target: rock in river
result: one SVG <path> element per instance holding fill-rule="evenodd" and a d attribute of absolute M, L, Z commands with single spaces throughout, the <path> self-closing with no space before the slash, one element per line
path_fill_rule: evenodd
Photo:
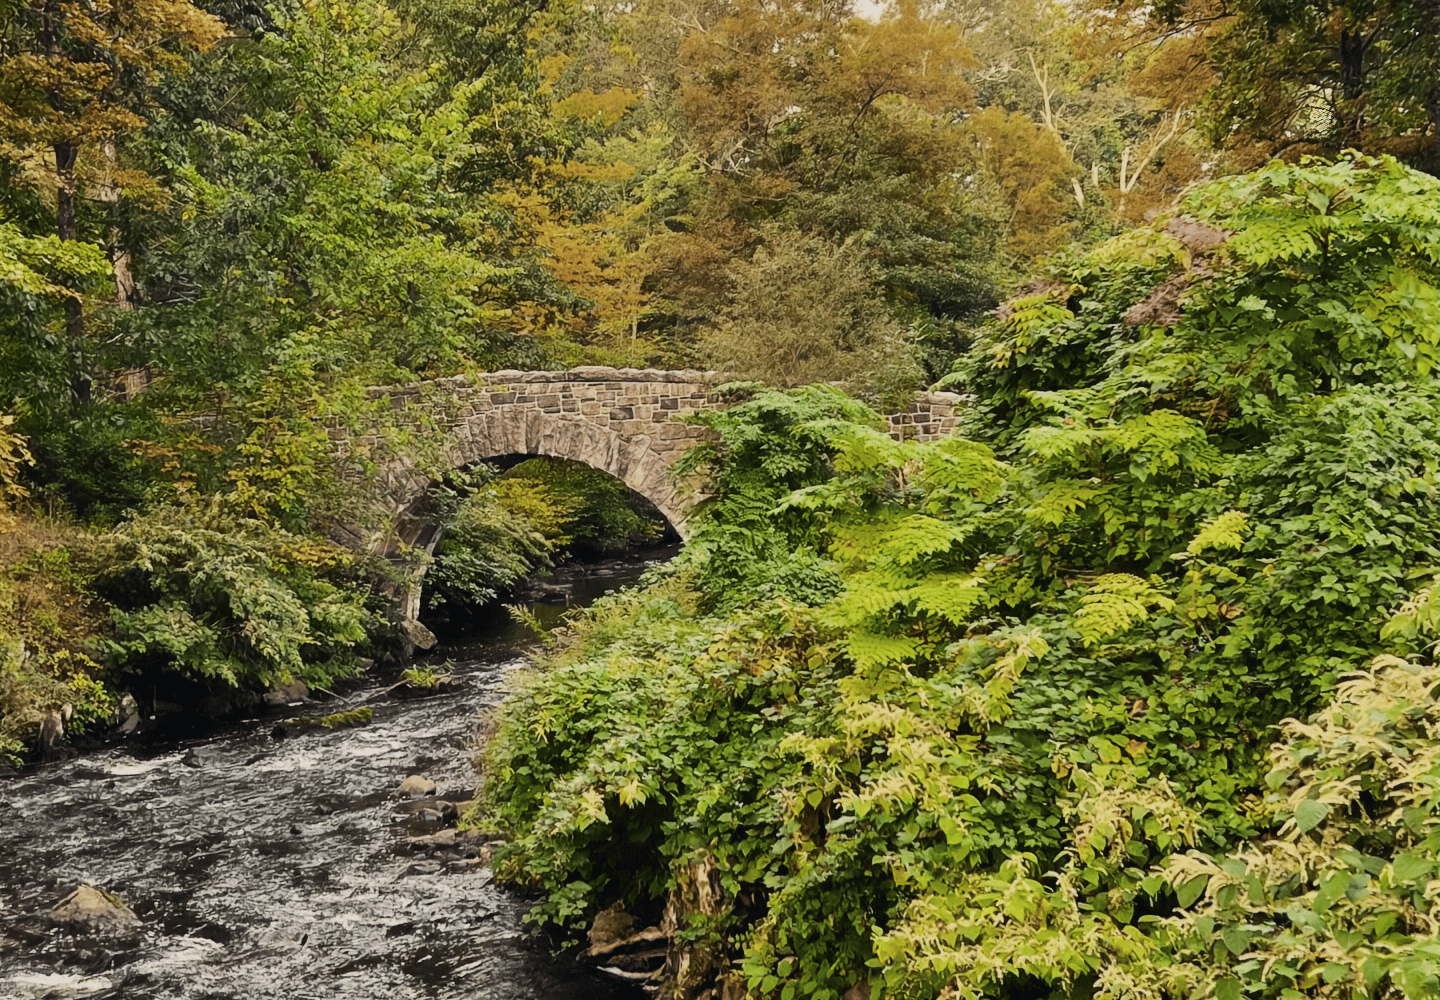
<path fill-rule="evenodd" d="M 436 792 L 437 787 L 434 781 L 422 775 L 410 775 L 400 785 L 398 791 L 401 796 L 416 798 L 432 795 Z"/>
<path fill-rule="evenodd" d="M 50 914 L 51 921 L 79 931 L 103 934 L 128 934 L 137 931 L 141 922 L 119 897 L 89 885 L 81 885 L 54 908 Z"/>

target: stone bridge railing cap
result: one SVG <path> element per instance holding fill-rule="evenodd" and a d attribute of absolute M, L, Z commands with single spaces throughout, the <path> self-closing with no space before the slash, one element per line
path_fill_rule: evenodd
<path fill-rule="evenodd" d="M 738 379 L 733 373 L 696 369 L 660 370 L 595 366 L 580 366 L 573 369 L 556 371 L 536 371 L 505 369 L 480 374 L 473 380 L 464 374 L 415 383 L 373 386 L 366 389 L 369 398 L 388 397 L 415 397 L 427 391 L 462 392 L 473 387 L 506 383 L 513 384 L 622 381 L 626 382 L 697 384 L 719 384 Z"/>

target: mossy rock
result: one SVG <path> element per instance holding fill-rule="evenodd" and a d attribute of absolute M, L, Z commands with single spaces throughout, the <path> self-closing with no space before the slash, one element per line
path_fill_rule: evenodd
<path fill-rule="evenodd" d="M 288 732 L 297 732 L 315 729 L 343 729 L 368 724 L 373 720 L 373 711 L 369 706 L 322 716 L 306 716 L 287 719 L 279 724 Z"/>

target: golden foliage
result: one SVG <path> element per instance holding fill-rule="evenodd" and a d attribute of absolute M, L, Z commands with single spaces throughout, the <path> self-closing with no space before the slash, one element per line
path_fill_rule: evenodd
<path fill-rule="evenodd" d="M 44 163 L 53 184 L 59 181 L 54 163 L 25 156 L 32 150 L 64 144 L 90 150 L 103 160 L 103 145 L 145 126 L 139 110 L 143 103 L 132 88 L 152 84 L 161 71 L 182 68 L 186 50 L 206 50 L 224 35 L 223 21 L 185 0 L 117 0 L 104 6 L 51 0 L 30 0 L 0 64 L 0 131 L 9 141 L 2 150 L 11 159 L 24 160 L 32 171 Z M 92 163 L 94 177 L 109 173 L 113 180 L 127 185 L 139 181 L 141 174 L 118 173 L 112 164 Z"/>
<path fill-rule="evenodd" d="M 15 523 L 15 518 L 10 505 L 28 494 L 19 481 L 19 470 L 32 460 L 24 437 L 10 430 L 16 418 L 10 415 L 0 414 L 0 531 L 12 528 Z"/>
<path fill-rule="evenodd" d="M 978 148 L 982 164 L 995 187 L 1005 211 L 1005 229 L 1008 249 L 1019 256 L 1032 256 L 1068 243 L 1070 229 L 1066 218 L 1073 206 L 1068 190 L 1069 180 L 1080 172 L 1054 132 L 1035 123 L 1022 114 L 991 106 L 970 117 L 965 129 Z"/>

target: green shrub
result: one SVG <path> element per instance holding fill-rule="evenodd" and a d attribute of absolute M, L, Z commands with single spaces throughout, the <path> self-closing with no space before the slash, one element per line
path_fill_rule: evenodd
<path fill-rule="evenodd" d="M 740 383 L 725 388 L 740 398 L 730 408 L 695 414 L 689 419 L 713 432 L 714 440 L 695 447 L 680 462 L 676 472 L 682 476 L 703 472 L 711 482 L 710 496 L 691 517 L 692 532 L 680 561 L 699 570 L 701 588 L 714 607 L 741 604 L 771 596 L 819 604 L 835 595 L 840 583 L 816 545 L 818 534 L 810 520 L 778 505 L 793 491 L 821 482 L 829 475 L 836 446 L 832 439 L 837 428 L 849 423 L 879 426 L 879 418 L 873 411 L 831 386 L 808 386 L 785 392 Z"/>
<path fill-rule="evenodd" d="M 30 458 L 24 439 L 11 431 L 12 418 L 0 416 L 0 760 L 17 760 L 48 714 L 68 711 L 68 725 L 74 730 L 109 719 L 115 703 L 114 694 L 100 681 L 101 667 L 92 657 L 101 623 L 85 592 L 86 576 L 76 567 L 73 550 L 86 551 L 90 539 L 83 532 L 38 521 L 12 505 L 26 496 L 18 476 Z"/>
<path fill-rule="evenodd" d="M 1440 843 L 1440 672 L 1428 659 L 1382 655 L 1365 670 L 1346 675 L 1331 702 L 1304 722 L 1287 719 L 1269 756 L 1266 811 L 1273 837 L 1258 839 L 1226 857 L 1192 852 L 1170 858 L 1164 877 L 1185 897 L 1186 910 L 1164 924 L 1165 943 L 1178 960 L 1168 975 L 1183 987 L 1213 988 L 1216 998 L 1283 998 L 1299 996 L 1338 1000 L 1361 996 L 1420 1000 L 1440 995 L 1440 898 L 1435 891 Z M 1437 588 L 1432 584 L 1392 624 L 1390 633 L 1417 624 L 1429 639 L 1436 635 Z"/>
<path fill-rule="evenodd" d="M 356 646 L 366 639 L 366 627 L 373 619 L 351 554 L 330 543 L 298 535 L 234 514 L 216 501 L 207 505 L 160 507 L 133 518 L 99 541 L 94 588 L 112 604 L 111 621 L 115 636 L 105 644 L 122 676 L 170 673 L 207 687 L 264 689 L 278 682 L 298 679 L 320 687 L 357 670 Z"/>
<path fill-rule="evenodd" d="M 534 458 L 520 463 L 505 472 L 495 485 L 507 508 L 517 513 L 523 508 L 538 527 L 551 518 L 558 521 L 556 539 L 563 538 L 565 546 L 581 554 L 600 554 L 621 551 L 633 540 L 654 540 L 664 532 L 664 520 L 654 507 L 614 477 L 578 462 L 551 458 Z M 537 491 L 543 506 L 530 497 L 524 502 L 516 487 Z"/>
<path fill-rule="evenodd" d="M 484 483 L 485 472 L 476 476 L 483 484 L 469 492 L 467 483 L 451 494 L 447 512 L 442 510 L 445 526 L 425 579 L 426 600 L 431 609 L 451 605 L 484 604 L 525 578 L 552 565 L 552 557 L 564 536 L 548 537 L 542 529 L 555 530 L 558 519 L 548 515 L 538 523 L 526 514 L 534 507 L 551 514 L 527 492 L 509 491 L 508 498 L 521 497 L 517 512 L 508 506 L 507 495 L 496 483 Z"/>

